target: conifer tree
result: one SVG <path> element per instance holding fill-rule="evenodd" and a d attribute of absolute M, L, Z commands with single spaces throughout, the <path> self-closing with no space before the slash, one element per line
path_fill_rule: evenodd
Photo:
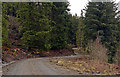
<path fill-rule="evenodd" d="M 21 40 L 24 42 L 25 46 L 29 48 L 29 49 L 34 48 L 39 48 L 41 50 L 49 50 L 50 48 L 49 39 L 50 41 L 50 29 L 51 31 L 50 25 L 50 21 L 49 17 L 50 19 L 49 15 L 51 10 L 50 11 L 51 7 L 50 8 L 51 4 L 52 3 L 22 3 L 22 5 L 21 3 L 22 7 L 18 12 L 18 17 L 22 24 L 21 29 L 22 29 L 21 32 L 21 36 L 22 34 Z"/>
<path fill-rule="evenodd" d="M 100 39 L 101 43 L 105 45 L 108 50 L 108 62 L 111 63 L 113 62 L 113 58 L 115 54 L 117 45 L 118 43 L 118 35 L 119 33 L 117 21 L 118 21 L 116 17 L 116 6 L 114 2 L 89 2 L 89 3 L 86 10 L 85 18 L 84 23 L 85 25 L 83 29 L 84 35 L 84 48 L 87 44 L 88 40 L 95 40 L 98 36 L 101 40 Z"/>
<path fill-rule="evenodd" d="M 54 21 L 53 25 L 52 23 L 53 28 L 51 34 L 52 38 L 51 39 L 51 43 L 52 49 L 58 49 L 65 48 L 67 44 L 67 38 L 68 40 L 67 33 L 68 28 L 67 25 L 68 23 L 67 22 L 68 10 L 69 12 L 68 6 L 69 4 L 65 2 L 53 2 L 52 13 L 52 18 L 51 16 L 53 22 Z"/>

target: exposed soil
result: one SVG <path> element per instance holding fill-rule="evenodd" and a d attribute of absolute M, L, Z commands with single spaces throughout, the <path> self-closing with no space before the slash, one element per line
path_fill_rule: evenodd
<path fill-rule="evenodd" d="M 27 50 L 21 48 L 11 47 L 10 48 L 6 46 L 3 46 L 2 49 L 3 50 L 2 53 L 2 63 L 6 63 L 16 60 L 24 59 L 31 58 L 47 57 L 62 56 L 67 56 L 72 55 L 74 54 L 70 51 L 66 49 L 57 50 L 43 51 L 39 51 L 38 49 L 34 49 L 32 52 L 28 52 Z"/>
<path fill-rule="evenodd" d="M 74 53 L 73 52 L 68 50 L 69 49 L 63 49 L 59 50 L 50 50 L 49 52 L 43 51 L 43 52 L 46 57 L 50 57 L 63 56 L 67 56 L 74 55 Z"/>
<path fill-rule="evenodd" d="M 26 53 L 27 53 L 27 51 L 23 49 L 19 48 L 13 48 L 15 47 L 9 48 L 7 46 L 3 46 L 2 49 L 3 50 L 2 53 L 2 63 L 6 63 L 10 62 L 14 60 L 20 60 L 21 59 L 29 57 L 28 56 Z"/>

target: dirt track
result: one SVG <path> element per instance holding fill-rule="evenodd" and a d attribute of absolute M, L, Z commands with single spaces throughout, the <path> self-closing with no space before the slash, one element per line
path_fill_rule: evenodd
<path fill-rule="evenodd" d="M 78 73 L 74 71 L 72 71 L 65 69 L 61 68 L 50 62 L 49 63 L 49 58 L 36 58 L 32 59 L 28 59 L 19 61 L 9 66 L 8 70 L 2 74 L 7 75 L 78 75 Z"/>

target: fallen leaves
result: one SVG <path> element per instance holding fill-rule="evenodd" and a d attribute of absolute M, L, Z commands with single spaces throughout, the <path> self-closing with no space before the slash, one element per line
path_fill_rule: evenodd
<path fill-rule="evenodd" d="M 63 61 L 59 61 L 55 64 L 62 66 L 63 66 L 64 62 Z"/>
<path fill-rule="evenodd" d="M 55 64 L 67 69 L 76 71 L 80 74 L 85 74 L 92 75 L 90 74 L 95 75 L 115 75 L 119 73 L 119 67 L 118 66 L 114 64 L 110 64 L 103 62 L 99 61 L 91 60 L 88 59 L 87 61 L 85 57 L 85 60 L 83 57 L 81 58 L 76 59 L 78 58 L 73 59 L 75 58 L 60 58 L 54 59 L 51 61 L 49 61 L 55 63 Z"/>

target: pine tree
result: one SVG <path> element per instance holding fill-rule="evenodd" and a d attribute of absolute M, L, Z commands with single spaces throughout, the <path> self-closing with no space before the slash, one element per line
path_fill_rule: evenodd
<path fill-rule="evenodd" d="M 118 43 L 118 33 L 119 33 L 117 21 L 119 21 L 115 18 L 116 14 L 116 6 L 114 2 L 89 2 L 89 5 L 87 7 L 85 17 L 84 23 L 85 25 L 83 29 L 84 35 L 84 48 L 87 44 L 88 40 L 95 40 L 98 36 L 101 40 L 101 43 L 105 45 L 108 50 L 108 62 L 111 63 L 113 62 L 113 58 L 115 54 L 117 45 Z"/>
<path fill-rule="evenodd" d="M 22 35 L 21 39 L 25 45 L 28 49 L 35 48 L 39 48 L 41 50 L 49 50 L 50 48 L 49 39 L 50 41 L 50 32 L 51 30 L 50 25 L 50 21 L 49 17 L 50 19 L 49 15 L 51 11 L 51 8 L 52 4 L 50 3 L 24 3 L 20 4 L 22 5 L 21 9 L 18 12 L 18 17 L 22 24 L 21 29 L 21 37 Z"/>
<path fill-rule="evenodd" d="M 52 49 L 58 49 L 65 48 L 67 44 L 67 38 L 68 40 L 67 33 L 68 28 L 67 25 L 68 23 L 67 22 L 68 10 L 69 12 L 68 6 L 69 4 L 65 2 L 53 2 L 52 13 L 52 17 L 51 17 L 53 22 L 52 25 L 53 29 L 52 27 L 51 37 L 52 35 L 51 42 Z"/>
<path fill-rule="evenodd" d="M 72 23 L 69 24 L 69 28 L 67 29 L 69 29 L 68 34 L 69 35 L 68 38 L 69 43 L 72 44 L 76 45 L 76 38 L 77 34 L 76 33 L 78 29 L 79 23 L 79 18 L 76 13 L 74 16 L 69 17 L 70 21 L 68 21 Z"/>

